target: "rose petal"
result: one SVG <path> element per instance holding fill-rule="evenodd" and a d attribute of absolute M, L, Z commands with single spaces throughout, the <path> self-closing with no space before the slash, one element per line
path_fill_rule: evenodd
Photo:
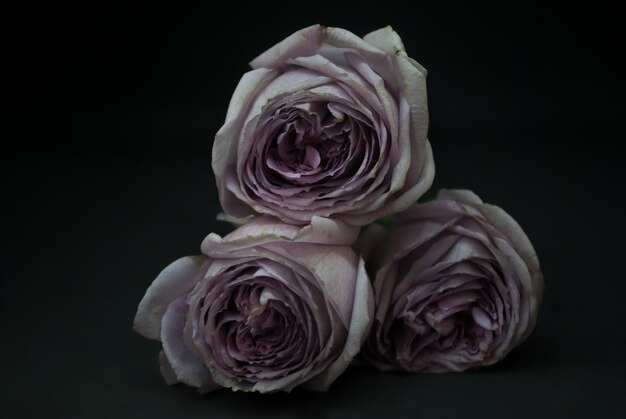
<path fill-rule="evenodd" d="M 281 221 L 271 217 L 256 217 L 222 239 L 216 234 L 209 234 L 204 240 L 201 247 L 204 254 L 219 257 L 225 257 L 231 251 L 276 241 L 288 241 L 320 244 L 351 245 L 356 241 L 360 229 L 340 221 L 317 216 L 313 216 L 310 224 L 304 227 L 282 223 Z"/>
<path fill-rule="evenodd" d="M 304 56 L 313 55 L 319 47 L 324 37 L 324 30 L 322 26 L 318 25 L 313 25 L 298 31 L 281 41 L 260 55 L 250 62 L 251 68 L 259 68 L 263 67 L 267 68 L 278 67 L 282 66 L 287 59 L 299 56 Z"/>
<path fill-rule="evenodd" d="M 220 387 L 213 384 L 209 372 L 203 363 L 201 356 L 191 348 L 185 344 L 184 331 L 188 306 L 185 302 L 186 295 L 175 300 L 168 306 L 163 318 L 163 323 L 161 333 L 161 338 L 163 345 L 163 351 L 168 362 L 178 381 L 182 382 L 194 387 L 201 387 L 206 390 L 211 388 L 216 389 Z M 168 376 L 164 375 L 166 379 L 170 378 L 168 369 L 165 369 Z"/>
<path fill-rule="evenodd" d="M 237 153 L 237 146 L 239 134 L 243 126 L 244 120 L 247 114 L 246 109 L 249 105 L 251 100 L 278 74 L 278 70 L 258 69 L 244 74 L 231 99 L 228 110 L 225 123 L 216 135 L 212 151 L 212 166 L 215 176 L 222 208 L 229 214 L 236 217 L 244 217 L 250 214 L 250 208 L 230 193 L 226 183 L 222 181 L 226 179 L 230 172 L 229 166 Z"/>
<path fill-rule="evenodd" d="M 160 336 L 162 318 L 169 304 L 178 297 L 186 294 L 204 274 L 210 264 L 210 260 L 203 256 L 192 256 L 179 259 L 169 265 L 160 273 L 147 290 L 138 307 L 133 326 L 135 331 L 148 338 L 158 340 Z"/>
<path fill-rule="evenodd" d="M 404 44 L 398 34 L 393 30 L 391 26 L 388 26 L 372 32 L 364 36 L 363 40 L 383 51 L 388 54 L 392 55 L 405 50 Z"/>
<path fill-rule="evenodd" d="M 345 370 L 354 358 L 360 351 L 372 325 L 374 310 L 373 294 L 368 276 L 365 267 L 363 259 L 359 259 L 358 271 L 354 295 L 352 303 L 352 310 L 349 330 L 344 349 L 337 359 L 325 370 L 319 375 L 307 382 L 304 386 L 305 388 L 316 391 L 326 391 L 330 386 Z"/>
<path fill-rule="evenodd" d="M 297 261 L 308 268 L 315 276 L 325 295 L 332 301 L 344 324 L 348 330 L 358 271 L 358 257 L 349 247 L 339 246 L 321 246 L 303 243 L 292 244 L 282 244 L 281 249 L 288 252 L 291 259 Z"/>
<path fill-rule="evenodd" d="M 517 222 L 508 214 L 503 210 L 496 206 L 486 204 L 481 207 L 481 211 L 492 225 L 505 235 L 515 250 L 525 262 L 532 276 L 533 295 L 538 295 L 540 301 L 543 290 L 543 277 L 536 252 L 528 237 Z"/>
<path fill-rule="evenodd" d="M 168 385 L 172 385 L 175 384 L 180 383 L 166 356 L 162 350 L 159 354 L 160 371 L 161 371 L 163 377 Z"/>

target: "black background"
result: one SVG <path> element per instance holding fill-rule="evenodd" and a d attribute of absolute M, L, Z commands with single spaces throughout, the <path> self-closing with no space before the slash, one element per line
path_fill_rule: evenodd
<path fill-rule="evenodd" d="M 344 5 L 313 2 L 189 6 L 125 5 L 25 5 L 3 11 L 2 139 L 1 144 L 2 214 L 0 319 L 0 417 L 17 417 L 367 417 L 624 417 L 621 395 L 626 387 L 623 247 L 624 186 L 620 181 L 623 162 L 625 84 L 619 58 L 625 50 L 618 10 L 594 1 L 579 9 L 567 2 L 517 2 L 504 7 L 489 3 L 412 2 L 411 8 L 387 1 Z M 219 208 L 210 162 L 212 138 L 223 121 L 230 96 L 249 60 L 296 30 L 314 23 L 343 27 L 361 35 L 390 23 L 402 37 L 408 52 L 429 70 L 430 137 L 438 167 L 434 187 L 470 187 L 487 201 L 501 206 L 521 223 L 537 249 L 545 275 L 546 291 L 538 325 L 531 338 L 497 366 L 461 374 L 433 375 L 382 374 L 369 369 L 351 369 L 324 394 L 297 392 L 264 396 L 223 391 L 203 396 L 184 386 L 167 387 L 161 379 L 157 359 L 160 344 L 143 339 L 131 330 L 132 318 L 145 289 L 163 267 L 180 256 L 199 253 L 199 243 L 208 232 L 226 233 L 230 227 L 214 220 Z"/>

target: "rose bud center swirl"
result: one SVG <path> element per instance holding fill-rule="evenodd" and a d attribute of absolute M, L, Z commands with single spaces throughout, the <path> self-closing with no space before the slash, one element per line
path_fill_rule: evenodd
<path fill-rule="evenodd" d="M 426 283 L 417 282 L 397 301 L 394 311 L 394 320 L 390 329 L 392 340 L 399 362 L 403 363 L 408 369 L 417 371 L 427 367 L 434 362 L 469 362 L 481 360 L 488 354 L 495 337 L 502 334 L 508 318 L 509 305 L 502 296 L 508 294 L 500 269 L 489 260 L 477 257 L 464 260 L 443 270 Z"/>
<path fill-rule="evenodd" d="M 296 207 L 314 203 L 324 206 L 324 198 L 329 199 L 327 206 L 333 206 L 341 195 L 353 188 L 367 188 L 372 184 L 376 167 L 381 157 L 380 131 L 386 137 L 386 127 L 381 123 L 372 120 L 352 105 L 343 103 L 339 98 L 330 101 L 327 95 L 317 96 L 300 92 L 268 104 L 259 119 L 260 123 L 255 132 L 255 147 L 246 169 L 246 175 L 251 181 L 247 183 L 250 192 L 263 196 L 272 196 L 271 200 L 289 206 L 288 202 L 282 202 L 284 198 L 294 199 Z"/>
<path fill-rule="evenodd" d="M 217 299 L 202 298 L 198 306 L 205 343 L 215 363 L 210 367 L 215 368 L 222 374 L 247 386 L 253 385 L 260 380 L 269 380 L 284 377 L 301 368 L 319 354 L 318 335 L 313 329 L 313 315 L 310 309 L 295 292 L 278 279 L 271 276 L 259 266 L 248 266 L 232 268 L 225 273 L 219 289 L 209 289 L 207 294 L 217 293 Z"/>

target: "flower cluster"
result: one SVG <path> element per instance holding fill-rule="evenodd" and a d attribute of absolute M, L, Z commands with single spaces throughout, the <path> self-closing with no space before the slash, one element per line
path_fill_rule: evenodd
<path fill-rule="evenodd" d="M 201 245 L 202 255 L 182 258 L 165 268 L 149 287 L 138 308 L 133 327 L 142 335 L 162 342 L 161 371 L 168 384 L 182 382 L 203 392 L 225 387 L 235 390 L 266 392 L 288 391 L 298 386 L 317 391 L 326 390 L 357 356 L 384 371 L 433 372 L 458 371 L 495 363 L 526 338 L 535 325 L 544 282 L 534 248 L 518 224 L 500 208 L 486 204 L 468 190 L 442 190 L 434 201 L 415 203 L 432 185 L 435 165 L 429 141 L 425 69 L 407 55 L 399 35 L 388 26 L 360 38 L 344 29 L 315 26 L 296 32 L 253 60 L 233 94 L 224 125 L 215 136 L 212 162 L 225 219 L 241 224 L 224 238 L 210 233 Z M 375 222 L 380 218 L 394 216 L 390 227 Z"/>

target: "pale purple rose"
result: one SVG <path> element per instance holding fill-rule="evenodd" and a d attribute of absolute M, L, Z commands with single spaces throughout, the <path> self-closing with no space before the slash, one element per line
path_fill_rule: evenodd
<path fill-rule="evenodd" d="M 343 372 L 360 349 L 368 333 L 373 315 L 373 295 L 363 262 L 349 246 L 356 238 L 359 230 L 343 223 L 315 217 L 310 225 L 302 228 L 283 224 L 267 216 L 250 221 L 222 239 L 217 234 L 210 234 L 201 245 L 203 255 L 179 259 L 164 269 L 148 289 L 139 306 L 134 323 L 134 329 L 144 336 L 162 341 L 161 370 L 168 384 L 181 382 L 205 392 L 225 387 L 235 390 L 266 392 L 289 391 L 300 384 L 311 390 L 324 391 Z"/>
<path fill-rule="evenodd" d="M 313 216 L 338 218 L 352 225 L 364 225 L 382 217 L 409 208 L 430 186 L 434 176 L 433 156 L 427 136 L 428 122 L 425 69 L 407 55 L 400 37 L 389 27 L 372 32 L 362 39 L 347 30 L 316 25 L 298 31 L 259 56 L 250 63 L 253 70 L 243 76 L 232 97 L 224 124 L 215 137 L 212 162 L 223 210 L 232 217 L 244 217 L 256 212 L 275 216 L 288 223 L 307 224 Z"/>
<path fill-rule="evenodd" d="M 380 226 L 371 226 L 360 242 L 373 283 L 376 309 L 372 330 L 363 350 L 364 357 L 381 370 L 401 370 L 413 372 L 438 372 L 457 371 L 493 364 L 501 359 L 530 334 L 534 327 L 543 290 L 543 279 L 537 256 L 529 240 L 518 224 L 501 208 L 483 203 L 474 193 L 466 190 L 442 190 L 436 200 L 421 204 L 398 215 L 394 225 L 386 231 Z"/>

